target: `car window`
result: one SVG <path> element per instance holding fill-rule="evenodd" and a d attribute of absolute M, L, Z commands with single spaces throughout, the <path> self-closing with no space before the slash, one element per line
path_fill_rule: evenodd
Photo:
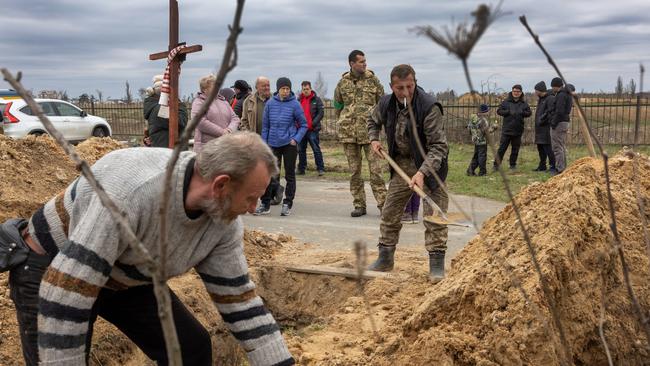
<path fill-rule="evenodd" d="M 52 106 L 51 103 L 40 102 L 38 103 L 46 116 L 57 116 L 56 112 Z M 25 106 L 20 109 L 20 113 L 21 112 L 25 114 L 34 116 L 35 115 L 29 106 Z"/>
<path fill-rule="evenodd" d="M 64 103 L 60 103 L 54 102 L 55 103 L 50 103 L 52 104 L 57 108 L 60 116 L 74 116 L 79 117 L 81 112 L 80 110 L 68 104 Z"/>

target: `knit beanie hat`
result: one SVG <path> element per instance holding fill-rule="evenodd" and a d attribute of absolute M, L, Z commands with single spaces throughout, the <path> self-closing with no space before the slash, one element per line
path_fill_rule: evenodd
<path fill-rule="evenodd" d="M 519 84 L 515 84 L 512 88 L 512 90 L 519 89 L 517 90 L 523 91 L 522 86 Z"/>
<path fill-rule="evenodd" d="M 488 113 L 490 109 L 489 105 L 485 104 L 481 104 L 479 107 L 479 113 Z"/>
<path fill-rule="evenodd" d="M 552 79 L 551 84 L 552 87 L 561 87 L 563 86 L 563 82 L 561 78 L 557 77 L 556 77 Z"/>
<path fill-rule="evenodd" d="M 230 103 L 235 95 L 235 93 L 233 89 L 229 88 L 223 88 L 219 90 L 218 94 L 222 96 L 227 101 Z"/>
<path fill-rule="evenodd" d="M 567 84 L 566 86 L 569 91 L 574 92 L 575 92 L 575 86 L 572 84 Z"/>
<path fill-rule="evenodd" d="M 291 88 L 291 82 L 289 78 L 285 77 L 281 77 L 277 80 L 276 85 L 276 87 L 279 92 L 279 89 L 286 86 L 287 88 L 288 86 L 290 90 Z"/>
<path fill-rule="evenodd" d="M 540 81 L 540 82 L 536 84 L 534 88 L 536 91 L 543 92 L 547 92 L 547 87 L 544 81 Z"/>
<path fill-rule="evenodd" d="M 233 88 L 239 89 L 241 91 L 246 91 L 251 90 L 251 88 L 248 83 L 244 80 L 238 80 L 234 83 Z"/>

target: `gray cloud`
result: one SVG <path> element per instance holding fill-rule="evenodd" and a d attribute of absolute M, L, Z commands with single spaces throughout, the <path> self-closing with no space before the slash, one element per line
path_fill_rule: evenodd
<path fill-rule="evenodd" d="M 252 82 L 257 75 L 267 75 L 273 80 L 280 76 L 289 76 L 297 86 L 300 80 L 314 79 L 319 71 L 324 74 L 331 95 L 340 75 L 347 70 L 347 53 L 356 47 L 365 51 L 371 68 L 388 89 L 388 75 L 393 64 L 408 62 L 416 68 L 419 82 L 426 89 L 437 90 L 451 88 L 461 92 L 467 89 L 460 62 L 426 38 L 416 36 L 407 30 L 417 25 L 442 26 L 465 20 L 478 3 L 474 1 L 435 2 L 427 0 L 406 0 L 401 2 L 321 0 L 248 0 L 243 19 L 244 32 L 239 41 L 239 64 L 227 81 L 229 85 L 241 77 Z M 47 89 L 66 90 L 73 96 L 102 90 L 105 96 L 120 97 L 124 94 L 124 83 L 128 79 L 133 89 L 148 86 L 152 75 L 162 73 L 164 61 L 148 61 L 148 54 L 167 48 L 167 2 L 150 0 L 131 2 L 92 2 L 76 0 L 4 0 L 0 20 L 4 32 L 0 44 L 0 65 L 14 71 L 23 70 L 25 85 L 35 90 Z M 629 0 L 613 2 L 524 0 L 504 3 L 503 9 L 510 12 L 488 30 L 473 52 L 470 62 L 475 88 L 488 78 L 504 89 L 517 82 L 531 89 L 535 82 L 552 78 L 553 71 L 517 19 L 518 15 L 525 14 L 561 67 L 567 78 L 586 90 L 612 89 L 618 74 L 626 80 L 636 76 L 639 61 L 649 62 L 647 42 L 650 37 L 650 2 Z M 181 94 L 196 92 L 198 77 L 217 69 L 236 2 L 184 0 L 180 2 L 181 40 L 205 46 L 203 52 L 190 55 L 183 65 L 181 77 Z"/>

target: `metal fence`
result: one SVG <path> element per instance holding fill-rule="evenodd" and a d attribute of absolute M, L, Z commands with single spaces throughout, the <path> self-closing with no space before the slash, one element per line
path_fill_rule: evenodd
<path fill-rule="evenodd" d="M 609 97 L 584 97 L 580 99 L 590 125 L 604 144 L 632 144 L 634 137 L 634 128 L 637 105 L 637 100 L 632 98 L 617 98 Z M 126 104 L 112 104 L 95 102 L 78 105 L 90 114 L 97 115 L 107 119 L 113 130 L 113 135 L 119 139 L 140 138 L 146 126 L 146 122 L 143 116 L 143 109 L 142 102 Z M 466 126 L 471 114 L 475 113 L 476 105 L 468 98 L 467 99 L 441 100 L 444 110 L 443 120 L 445 124 L 448 140 L 455 143 L 470 143 L 470 136 Z M 338 130 L 334 109 L 330 101 L 325 100 L 325 114 L 322 124 L 321 134 L 323 139 L 336 138 Z M 640 123 L 639 140 L 640 144 L 650 144 L 650 117 L 648 112 L 650 105 L 648 98 L 642 98 L 640 102 Z M 568 144 L 583 144 L 578 122 L 579 118 L 575 107 L 572 112 L 572 121 L 568 138 Z M 534 117 L 525 118 L 525 131 L 523 137 L 523 143 L 532 144 L 534 137 Z M 499 104 L 499 99 L 494 100 L 487 100 L 483 101 L 491 106 L 490 119 L 501 122 L 501 118 L 495 114 Z M 536 106 L 535 102 L 537 98 L 528 98 L 534 116 Z M 187 105 L 188 113 L 191 107 Z"/>

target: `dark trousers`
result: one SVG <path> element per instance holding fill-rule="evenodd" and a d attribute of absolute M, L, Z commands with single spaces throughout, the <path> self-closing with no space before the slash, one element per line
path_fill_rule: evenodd
<path fill-rule="evenodd" d="M 158 315 L 157 303 L 153 290 L 153 284 L 131 288 L 121 291 L 102 289 L 92 309 L 86 341 L 86 359 L 89 355 L 94 321 L 100 316 L 117 327 L 149 357 L 160 365 L 167 365 L 168 361 L 162 329 Z M 37 327 L 38 303 L 38 295 L 41 279 L 49 264 L 49 258 L 31 252 L 26 262 L 10 271 L 10 295 L 16 307 L 25 364 L 30 366 L 38 364 Z M 170 290 L 173 316 L 181 349 L 183 365 L 212 365 L 212 349 L 210 335 L 186 308 L 174 293 Z"/>
<path fill-rule="evenodd" d="M 552 144 L 537 144 L 537 146 L 539 157 L 539 162 L 538 169 L 542 170 L 546 170 L 546 160 L 548 159 L 550 169 L 554 170 L 556 169 L 555 164 L 555 155 L 552 149 Z"/>
<path fill-rule="evenodd" d="M 290 208 L 292 207 L 296 189 L 296 178 L 295 173 L 297 154 L 297 146 L 289 144 L 278 148 L 272 147 L 272 150 L 277 159 L 279 170 L 282 166 L 282 162 L 284 161 L 284 168 L 286 184 L 285 193 L 283 204 L 288 204 Z M 279 185 L 279 178 L 273 179 L 273 177 L 261 199 L 262 204 L 269 205 L 277 189 L 277 185 Z"/>
<path fill-rule="evenodd" d="M 479 175 L 485 175 L 487 172 L 486 168 L 487 156 L 487 145 L 475 145 L 474 152 L 473 156 L 468 169 L 468 173 L 473 175 L 476 169 L 479 168 Z"/>
<path fill-rule="evenodd" d="M 319 135 L 319 131 L 308 131 L 304 137 L 301 141 L 299 145 L 299 154 L 298 171 L 305 172 L 307 165 L 307 145 L 310 145 L 314 155 L 315 164 L 318 171 L 324 171 L 324 165 L 323 156 L 320 148 Z"/>
<path fill-rule="evenodd" d="M 512 168 L 516 167 L 518 155 L 521 144 L 521 135 L 514 136 L 512 135 L 503 135 L 502 133 L 500 140 L 500 145 L 497 152 L 498 156 L 498 160 L 494 160 L 494 167 L 498 166 L 498 162 L 502 162 L 506 151 L 509 145 L 511 146 L 511 150 L 509 160 L 510 167 Z"/>

